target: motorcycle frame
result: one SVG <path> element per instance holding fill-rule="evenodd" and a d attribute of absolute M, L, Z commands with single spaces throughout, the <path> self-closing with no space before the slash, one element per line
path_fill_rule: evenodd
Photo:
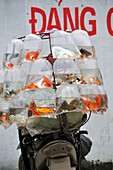
<path fill-rule="evenodd" d="M 87 131 L 81 131 L 80 128 L 82 126 L 87 123 L 87 122 L 90 118 L 91 114 L 91 110 L 88 117 L 88 119 L 86 114 L 83 115 L 83 117 L 82 121 L 76 124 L 72 127 L 66 127 L 66 125 L 63 121 L 63 124 L 60 124 L 60 128 L 56 131 L 55 132 L 51 132 L 54 136 L 54 137 L 57 141 L 57 136 L 59 132 L 62 132 L 67 135 L 67 134 L 70 135 L 71 140 L 73 145 L 77 144 L 76 143 L 76 137 L 78 140 L 78 145 L 79 143 L 78 152 L 79 150 L 78 154 L 78 158 L 77 162 L 78 166 L 78 170 L 81 170 L 81 144 L 80 135 L 83 134 L 87 134 Z M 29 155 L 28 152 L 29 152 L 27 146 L 31 144 L 32 141 L 30 140 L 31 141 L 27 143 L 27 141 L 25 144 L 24 140 L 26 136 L 29 138 L 29 134 L 25 135 L 27 134 L 24 135 L 22 131 L 24 129 L 20 128 L 18 130 L 20 145 L 20 147 L 23 159 L 25 168 L 25 170 L 35 170 L 34 160 L 33 155 Z M 63 116 L 63 114 L 61 115 L 59 115 L 59 117 Z M 70 134 L 74 134 L 74 136 L 72 135 Z M 50 133 L 46 134 L 49 135 L 49 134 Z"/>

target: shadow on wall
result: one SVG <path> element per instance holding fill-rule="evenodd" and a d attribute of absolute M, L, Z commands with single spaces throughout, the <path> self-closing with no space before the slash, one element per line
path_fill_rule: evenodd
<path fill-rule="evenodd" d="M 10 168 L 5 166 L 1 166 L 3 167 L 0 167 L 0 170 L 18 170 L 18 168 L 14 169 L 16 168 L 10 167 Z"/>
<path fill-rule="evenodd" d="M 95 163 L 93 162 L 90 163 L 90 167 L 86 170 L 113 170 L 113 163 L 111 162 L 101 163 L 103 162 L 97 161 Z M 84 168 L 83 170 L 85 170 Z"/>

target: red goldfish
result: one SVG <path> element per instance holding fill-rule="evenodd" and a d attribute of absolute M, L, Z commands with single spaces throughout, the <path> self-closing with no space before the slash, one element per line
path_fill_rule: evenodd
<path fill-rule="evenodd" d="M 51 108 L 49 107 L 37 107 L 34 101 L 30 103 L 29 111 L 30 110 L 32 110 L 32 117 L 34 114 L 35 117 L 39 116 L 40 117 L 45 114 L 54 113 L 56 112 Z"/>
<path fill-rule="evenodd" d="M 93 76 L 92 78 L 94 82 L 94 84 L 101 85 L 101 84 L 100 80 L 96 80 L 95 76 L 94 78 Z"/>
<path fill-rule="evenodd" d="M 14 66 L 12 62 L 10 62 L 10 64 L 9 62 L 5 68 L 9 69 L 13 67 Z"/>
<path fill-rule="evenodd" d="M 0 113 L 5 113 L 5 116 L 0 116 L 0 121 L 5 120 L 7 121 L 8 119 L 8 113 L 6 112 L 0 111 Z"/>
<path fill-rule="evenodd" d="M 26 60 L 27 62 L 27 60 L 32 61 L 34 61 L 38 58 L 39 54 L 38 49 L 35 53 L 35 51 L 32 51 L 27 53 L 25 58 Z"/>
<path fill-rule="evenodd" d="M 88 111 L 92 111 L 98 107 L 102 106 L 101 105 L 101 97 L 99 96 L 95 97 L 96 102 L 91 101 L 87 96 L 83 96 L 85 97 L 82 97 L 82 100 L 87 107 L 88 109 Z"/>
<path fill-rule="evenodd" d="M 24 86 L 24 88 L 22 89 L 29 90 L 37 88 L 40 88 L 32 82 L 31 83 L 29 86 Z"/>
<path fill-rule="evenodd" d="M 45 87 L 53 87 L 53 85 L 51 81 L 45 76 L 43 76 L 43 79 L 41 85 L 42 87 L 43 83 Z"/>

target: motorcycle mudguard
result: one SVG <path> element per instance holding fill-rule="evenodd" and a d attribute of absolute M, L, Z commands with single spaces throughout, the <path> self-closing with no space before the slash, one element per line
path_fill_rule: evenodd
<path fill-rule="evenodd" d="M 68 156 L 66 157 L 61 158 L 63 157 L 60 158 L 55 158 L 50 160 L 50 163 L 49 170 L 75 170 L 74 166 L 73 169 L 70 164 L 70 157 Z"/>
<path fill-rule="evenodd" d="M 75 167 L 77 163 L 77 157 L 76 152 L 74 146 L 70 143 L 66 141 L 57 140 L 59 141 L 54 141 L 49 143 L 38 151 L 35 158 L 36 169 L 39 170 L 41 170 L 45 168 L 46 170 L 47 166 L 49 169 L 56 170 L 57 169 L 61 170 L 65 169 L 65 170 L 69 169 L 67 170 L 72 170 L 72 167 Z"/>

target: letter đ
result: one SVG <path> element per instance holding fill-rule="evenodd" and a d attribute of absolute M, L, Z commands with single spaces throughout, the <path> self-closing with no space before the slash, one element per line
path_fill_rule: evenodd
<path fill-rule="evenodd" d="M 46 28 L 46 15 L 44 11 L 42 9 L 34 7 L 31 7 L 31 20 L 30 18 L 29 22 L 31 25 L 31 32 L 35 34 L 36 34 L 37 30 L 36 32 L 35 24 L 37 23 L 37 19 L 35 19 L 35 13 L 37 13 L 41 14 L 42 18 L 42 26 L 41 30 L 38 30 L 38 32 L 44 32 Z"/>

